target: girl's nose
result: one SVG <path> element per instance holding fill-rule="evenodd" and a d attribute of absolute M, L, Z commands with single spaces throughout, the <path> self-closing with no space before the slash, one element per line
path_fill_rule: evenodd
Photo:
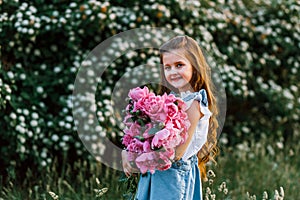
<path fill-rule="evenodd" d="M 178 72 L 173 66 L 170 71 L 170 74 L 178 74 Z"/>

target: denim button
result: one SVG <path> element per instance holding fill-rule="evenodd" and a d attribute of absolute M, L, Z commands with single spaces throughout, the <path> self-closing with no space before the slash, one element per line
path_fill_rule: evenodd
<path fill-rule="evenodd" d="M 176 163 L 177 167 L 180 167 L 182 165 L 180 164 L 182 163 L 178 162 Z"/>

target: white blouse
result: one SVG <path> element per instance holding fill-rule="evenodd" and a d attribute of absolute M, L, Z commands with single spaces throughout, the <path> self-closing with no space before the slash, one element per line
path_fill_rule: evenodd
<path fill-rule="evenodd" d="M 184 100 L 187 106 L 187 109 L 191 106 L 194 100 L 198 101 L 200 105 L 200 107 L 201 113 L 205 116 L 202 116 L 200 120 L 198 122 L 195 132 L 191 141 L 186 150 L 182 158 L 183 162 L 184 161 L 188 160 L 191 156 L 195 155 L 202 147 L 206 142 L 207 140 L 208 131 L 209 127 L 209 120 L 212 114 L 208 108 L 208 103 L 206 91 L 202 88 L 199 92 L 195 92 L 193 93 L 189 91 L 180 93 L 181 98 Z"/>

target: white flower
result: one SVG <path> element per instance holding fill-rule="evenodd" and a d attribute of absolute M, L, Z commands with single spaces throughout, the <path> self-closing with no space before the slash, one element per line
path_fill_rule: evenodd
<path fill-rule="evenodd" d="M 47 164 L 46 161 L 43 160 L 41 163 L 41 164 L 44 168 Z"/>
<path fill-rule="evenodd" d="M 264 65 L 265 63 L 266 65 L 266 60 L 263 58 L 261 58 L 260 57 L 259 62 Z"/>
<path fill-rule="evenodd" d="M 50 163 L 52 163 L 52 159 L 51 158 L 47 158 L 47 162 Z"/>
<path fill-rule="evenodd" d="M 95 74 L 96 73 L 92 70 L 88 70 L 87 73 L 88 76 L 93 77 Z"/>
<path fill-rule="evenodd" d="M 41 24 L 37 22 L 37 23 L 34 24 L 34 27 L 38 29 L 40 28 Z"/>
<path fill-rule="evenodd" d="M 47 67 L 47 65 L 45 64 L 43 64 L 39 67 L 43 70 L 45 70 Z"/>
<path fill-rule="evenodd" d="M 64 18 L 62 17 L 59 19 L 60 23 L 64 24 L 68 21 Z"/>
<path fill-rule="evenodd" d="M 293 104 L 291 103 L 287 103 L 286 106 L 289 110 L 292 110 L 293 108 Z"/>
<path fill-rule="evenodd" d="M 37 11 L 37 9 L 35 7 L 31 6 L 30 5 L 29 9 L 32 13 L 36 13 Z"/>
<path fill-rule="evenodd" d="M 283 95 L 288 99 L 293 100 L 294 98 L 293 94 L 287 89 L 284 89 L 283 91 Z"/>
<path fill-rule="evenodd" d="M 34 30 L 31 28 L 28 30 L 28 34 L 32 35 L 33 33 L 34 35 Z"/>
<path fill-rule="evenodd" d="M 243 132 L 245 133 L 249 133 L 250 131 L 251 130 L 247 127 L 243 126 L 242 129 Z"/>
<path fill-rule="evenodd" d="M 39 49 L 35 49 L 34 52 L 35 57 L 36 56 L 40 56 L 41 54 Z"/>
<path fill-rule="evenodd" d="M 33 136 L 33 132 L 32 131 L 28 131 L 27 133 L 28 137 L 32 137 Z"/>
<path fill-rule="evenodd" d="M 85 14 L 88 15 L 92 14 L 92 11 L 91 10 L 87 10 L 86 9 Z"/>
<path fill-rule="evenodd" d="M 31 120 L 30 123 L 30 124 L 32 127 L 36 127 L 38 124 L 39 123 L 35 120 Z"/>
<path fill-rule="evenodd" d="M 19 125 L 17 125 L 16 128 L 16 130 L 20 133 L 24 134 L 25 132 L 25 131 L 24 127 L 23 127 Z"/>
<path fill-rule="evenodd" d="M 72 127 L 70 123 L 66 123 L 65 126 L 65 128 L 70 129 Z"/>
<path fill-rule="evenodd" d="M 13 47 L 15 43 L 13 42 L 15 41 L 10 41 L 9 44 L 9 46 Z"/>
<path fill-rule="evenodd" d="M 277 142 L 276 144 L 279 149 L 283 149 L 284 146 L 282 142 Z"/>
<path fill-rule="evenodd" d="M 297 92 L 298 91 L 298 87 L 295 85 L 291 85 L 290 88 L 293 92 Z"/>
<path fill-rule="evenodd" d="M 69 84 L 68 87 L 69 90 L 74 90 L 74 85 L 73 84 Z"/>
<path fill-rule="evenodd" d="M 69 141 L 70 137 L 68 135 L 64 135 L 62 138 L 63 141 Z"/>
<path fill-rule="evenodd" d="M 59 144 L 59 146 L 63 148 L 64 147 L 66 147 L 66 143 L 63 141 L 62 140 Z"/>
<path fill-rule="evenodd" d="M 286 43 L 291 43 L 291 38 L 287 37 L 284 38 L 284 39 Z"/>
<path fill-rule="evenodd" d="M 235 42 L 238 42 L 239 40 L 240 39 L 236 36 L 232 36 L 232 40 Z"/>
<path fill-rule="evenodd" d="M 275 154 L 275 152 L 271 145 L 269 145 L 268 144 L 267 149 L 270 154 L 270 155 L 274 156 Z"/>
<path fill-rule="evenodd" d="M 16 17 L 18 18 L 22 18 L 23 16 L 22 12 L 18 12 L 20 13 L 17 13 Z"/>
<path fill-rule="evenodd" d="M 21 80 L 25 80 L 26 79 L 26 75 L 22 73 L 21 75 L 20 73 L 20 78 Z"/>
<path fill-rule="evenodd" d="M 279 59 L 275 59 L 275 64 L 278 66 L 280 66 L 281 62 Z"/>
<path fill-rule="evenodd" d="M 65 122 L 64 121 L 60 121 L 59 124 L 59 126 L 63 127 L 64 125 L 65 127 Z"/>
<path fill-rule="evenodd" d="M 38 119 L 38 117 L 39 117 L 37 113 L 33 112 L 35 113 L 31 113 L 33 114 L 31 115 L 33 119 Z"/>
<path fill-rule="evenodd" d="M 51 140 L 55 142 L 56 142 L 60 139 L 59 138 L 55 133 L 53 136 L 52 134 Z"/>
<path fill-rule="evenodd" d="M 66 119 L 66 121 L 72 122 L 73 121 L 73 117 L 71 116 L 67 116 Z"/>
<path fill-rule="evenodd" d="M 59 17 L 59 12 L 57 11 L 53 11 L 52 15 L 57 17 L 58 15 Z"/>
<path fill-rule="evenodd" d="M 104 122 L 105 118 L 102 116 L 101 116 L 98 118 L 100 122 Z"/>
<path fill-rule="evenodd" d="M 30 53 L 31 49 L 30 47 L 26 47 L 25 50 L 26 53 Z"/>
<path fill-rule="evenodd" d="M 26 149 L 23 145 L 20 147 L 20 152 L 23 153 L 25 153 Z"/>
<path fill-rule="evenodd" d="M 101 132 L 103 130 L 101 126 L 97 125 L 95 129 L 96 132 Z"/>
<path fill-rule="evenodd" d="M 10 94 L 11 93 L 11 89 L 10 89 L 9 85 L 6 84 L 4 85 L 6 92 Z"/>
<path fill-rule="evenodd" d="M 17 117 L 15 113 L 11 113 L 10 116 L 10 118 L 15 119 L 17 118 L 15 117 Z"/>
<path fill-rule="evenodd" d="M 21 136 L 20 135 L 19 140 L 23 145 L 26 141 L 26 140 L 23 136 Z"/>
<path fill-rule="evenodd" d="M 5 96 L 5 99 L 9 101 L 11 100 L 11 96 Z"/>
<path fill-rule="evenodd" d="M 26 19 L 22 21 L 22 25 L 24 26 L 28 26 L 29 24 L 29 20 Z"/>
<path fill-rule="evenodd" d="M 247 42 L 243 41 L 241 43 L 242 50 L 245 51 L 248 49 L 249 45 Z"/>
<path fill-rule="evenodd" d="M 8 77 L 11 79 L 15 78 L 14 77 L 14 76 L 13 72 L 9 71 L 10 72 L 7 72 Z"/>
<path fill-rule="evenodd" d="M 22 111 L 25 116 L 26 114 L 26 117 L 29 113 L 28 109 L 23 109 L 23 111 Z"/>
<path fill-rule="evenodd" d="M 44 151 L 42 151 L 40 155 L 41 155 L 42 158 L 46 158 L 47 157 L 47 153 Z"/>
<path fill-rule="evenodd" d="M 19 120 L 22 122 L 25 122 L 25 117 L 23 116 L 19 116 Z"/>
<path fill-rule="evenodd" d="M 59 73 L 61 71 L 61 67 L 58 66 L 54 68 L 54 72 L 57 73 Z"/>
<path fill-rule="evenodd" d="M 217 26 L 218 29 L 222 29 L 227 25 L 223 23 L 222 23 L 218 23 Z"/>
<path fill-rule="evenodd" d="M 75 2 L 71 2 L 73 3 L 70 3 L 70 7 L 72 8 L 77 7 L 77 4 Z"/>
<path fill-rule="evenodd" d="M 39 86 L 38 86 L 36 90 L 37 90 L 37 92 L 41 94 L 42 93 L 44 92 L 43 87 Z"/>

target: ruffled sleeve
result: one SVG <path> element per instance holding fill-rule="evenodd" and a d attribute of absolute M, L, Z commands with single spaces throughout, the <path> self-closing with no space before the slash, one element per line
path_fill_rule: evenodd
<path fill-rule="evenodd" d="M 180 93 L 181 97 L 186 104 L 187 105 L 186 109 L 190 108 L 190 107 L 195 99 L 196 100 L 199 102 L 200 106 L 200 110 L 203 115 L 205 115 L 200 119 L 208 119 L 212 114 L 209 109 L 208 106 L 207 94 L 205 89 L 202 89 L 198 92 L 191 93 L 190 91 Z"/>

